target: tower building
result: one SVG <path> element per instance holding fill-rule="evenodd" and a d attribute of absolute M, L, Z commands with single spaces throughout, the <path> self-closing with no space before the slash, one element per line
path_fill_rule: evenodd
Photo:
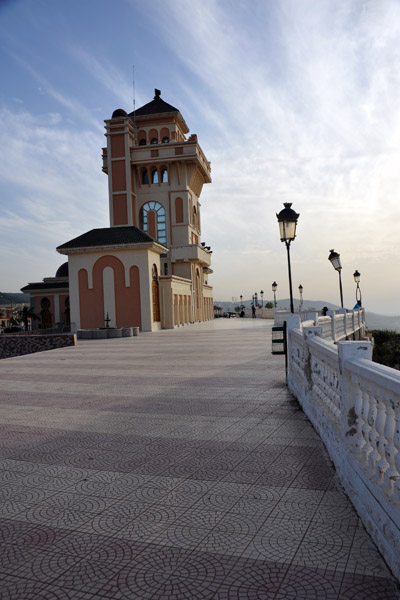
<path fill-rule="evenodd" d="M 155 90 L 154 100 L 128 115 L 123 109 L 116 109 L 111 118 L 105 121 L 107 145 L 103 150 L 103 170 L 108 177 L 110 227 L 91 230 L 59 246 L 56 251 L 68 257 L 70 322 L 72 330 L 103 327 L 107 313 L 112 327 L 138 326 L 147 331 L 211 319 L 213 315 L 212 289 L 208 284 L 208 278 L 211 273 L 211 250 L 201 239 L 200 196 L 204 183 L 211 183 L 211 168 L 194 134 L 187 137 L 189 129 L 179 110 L 164 101 L 159 90 Z M 35 306 L 43 305 L 43 283 L 27 285 L 22 291 L 29 291 L 34 298 Z M 53 299 L 48 298 L 46 305 L 52 306 Z"/>

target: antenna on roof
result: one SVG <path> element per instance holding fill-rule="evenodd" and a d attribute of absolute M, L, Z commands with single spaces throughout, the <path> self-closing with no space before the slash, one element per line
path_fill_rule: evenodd
<path fill-rule="evenodd" d="M 135 67 L 133 63 L 133 82 L 132 80 L 133 86 L 133 117 L 134 137 L 134 142 L 136 145 L 137 141 L 137 131 L 136 120 L 136 116 L 135 111 L 136 113 L 135 94 Z"/>

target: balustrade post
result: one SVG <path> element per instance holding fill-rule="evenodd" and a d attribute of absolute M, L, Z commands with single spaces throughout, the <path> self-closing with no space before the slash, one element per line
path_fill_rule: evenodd
<path fill-rule="evenodd" d="M 397 473 L 400 473 L 400 402 L 395 400 L 394 401 L 395 418 L 394 439 L 394 445 L 396 450 L 394 458 L 394 462 L 396 469 Z M 395 495 L 397 502 L 400 502 L 400 477 L 393 480 Z"/>
<path fill-rule="evenodd" d="M 307 321 L 311 320 L 314 321 L 314 325 L 317 326 L 318 324 L 318 312 L 310 312 L 306 314 L 306 319 Z"/>
<path fill-rule="evenodd" d="M 304 374 L 308 384 L 310 391 L 312 386 L 312 372 L 311 357 L 309 349 L 308 340 L 314 336 L 322 338 L 322 327 L 312 326 L 303 327 L 303 332 L 305 344 L 304 349 Z"/>
<path fill-rule="evenodd" d="M 395 436 L 396 418 L 396 410 L 395 412 L 396 402 L 394 396 L 390 391 L 388 391 L 385 403 L 386 409 L 386 419 L 384 433 L 386 442 L 385 451 L 385 460 L 387 467 L 384 473 L 384 486 L 390 495 L 394 493 L 394 485 L 399 478 L 399 472 L 396 467 L 396 454 L 398 454 L 398 450 L 396 449 L 394 437 Z"/>
<path fill-rule="evenodd" d="M 327 311 L 327 316 L 331 317 L 331 333 L 333 342 L 336 342 L 336 323 L 335 321 L 336 311 L 332 310 L 328 310 L 330 311 Z"/>
<path fill-rule="evenodd" d="M 368 360 L 372 360 L 372 344 L 369 342 L 342 341 L 337 344 L 338 348 L 339 369 L 340 397 L 341 428 L 344 447 L 348 448 L 350 452 L 357 461 L 361 463 L 373 450 L 365 425 L 370 411 L 368 398 L 364 397 L 360 388 L 352 380 L 351 373 L 346 370 L 346 362 L 353 359 L 363 358 Z"/>

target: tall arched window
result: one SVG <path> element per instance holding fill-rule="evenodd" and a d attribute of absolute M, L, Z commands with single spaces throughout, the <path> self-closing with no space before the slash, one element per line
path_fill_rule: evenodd
<path fill-rule="evenodd" d="M 169 143 L 170 139 L 170 136 L 169 129 L 164 127 L 164 128 L 161 129 L 160 134 L 160 138 L 163 144 L 168 143 Z"/>
<path fill-rule="evenodd" d="M 144 169 L 142 172 L 142 184 L 148 184 L 149 182 L 148 173 L 147 169 Z"/>
<path fill-rule="evenodd" d="M 153 316 L 153 321 L 160 321 L 159 295 L 159 287 L 157 267 L 154 263 L 152 269 L 152 294 Z"/>
<path fill-rule="evenodd" d="M 184 221 L 183 208 L 183 201 L 181 197 L 179 197 L 175 199 L 175 214 L 176 222 L 179 223 L 183 223 Z"/>
<path fill-rule="evenodd" d="M 138 143 L 141 147 L 141 145 L 146 145 L 146 133 L 144 130 L 140 130 L 137 137 L 138 139 Z"/>
<path fill-rule="evenodd" d="M 167 241 L 166 236 L 166 217 L 165 208 L 158 202 L 151 201 L 146 203 L 141 207 L 140 212 L 140 227 L 142 230 L 150 235 L 149 230 L 149 213 L 151 212 L 155 214 L 156 222 L 157 241 L 165 245 Z"/>
<path fill-rule="evenodd" d="M 197 228 L 197 211 L 196 206 L 193 206 L 192 223 L 193 227 Z"/>
<path fill-rule="evenodd" d="M 158 173 L 157 169 L 153 169 L 152 172 L 152 183 L 155 184 L 159 183 Z"/>
<path fill-rule="evenodd" d="M 161 182 L 164 183 L 168 183 L 168 172 L 167 168 L 163 167 L 161 173 Z"/>

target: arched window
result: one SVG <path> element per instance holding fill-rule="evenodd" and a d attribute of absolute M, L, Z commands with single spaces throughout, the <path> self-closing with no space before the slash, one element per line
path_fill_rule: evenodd
<path fill-rule="evenodd" d="M 181 197 L 179 197 L 175 199 L 175 212 L 176 222 L 179 223 L 183 223 L 184 221 L 183 208 L 183 201 Z"/>
<path fill-rule="evenodd" d="M 51 305 L 50 301 L 47 297 L 43 297 L 45 298 L 42 298 L 40 303 L 41 307 L 40 315 L 41 319 L 41 328 L 51 328 L 52 326 L 52 316 L 50 310 L 49 310 Z"/>
<path fill-rule="evenodd" d="M 148 184 L 149 182 L 148 173 L 147 169 L 144 169 L 142 172 L 142 184 Z"/>
<path fill-rule="evenodd" d="M 161 172 L 161 182 L 164 183 L 168 183 L 168 172 L 167 168 L 164 167 Z"/>
<path fill-rule="evenodd" d="M 158 202 L 151 201 L 146 203 L 141 207 L 140 212 L 140 228 L 145 232 L 151 235 L 149 231 L 149 213 L 151 212 L 155 215 L 156 225 L 156 230 L 157 234 L 156 237 L 157 241 L 165 245 L 167 241 L 166 236 L 166 217 L 165 208 Z"/>
<path fill-rule="evenodd" d="M 193 206 L 192 221 L 192 223 L 193 227 L 197 228 L 197 213 L 196 206 Z"/>
<path fill-rule="evenodd" d="M 156 129 L 151 129 L 148 134 L 148 139 L 150 140 L 150 144 L 158 144 L 159 134 L 158 130 Z"/>
<path fill-rule="evenodd" d="M 160 138 L 163 144 L 168 143 L 169 143 L 170 139 L 170 135 L 169 130 L 167 127 L 163 127 L 160 132 Z"/>
<path fill-rule="evenodd" d="M 138 140 L 138 145 L 143 146 L 141 145 L 146 145 L 146 134 L 145 130 L 140 130 L 139 129 L 137 138 Z"/>
<path fill-rule="evenodd" d="M 153 321 L 160 321 L 159 295 L 159 287 L 157 267 L 154 263 L 152 269 L 152 293 L 153 315 Z"/>
<path fill-rule="evenodd" d="M 158 173 L 157 169 L 153 169 L 152 172 L 152 183 L 155 184 L 159 183 Z"/>

